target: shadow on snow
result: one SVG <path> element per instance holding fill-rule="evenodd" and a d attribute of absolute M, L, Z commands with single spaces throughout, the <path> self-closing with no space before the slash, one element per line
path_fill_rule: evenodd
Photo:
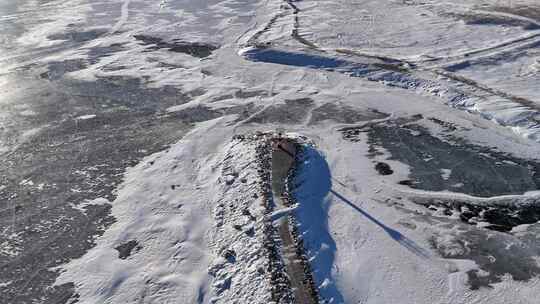
<path fill-rule="evenodd" d="M 330 170 L 325 158 L 319 151 L 310 147 L 304 147 L 298 163 L 297 173 L 293 183 L 293 192 L 295 197 L 300 204 L 295 212 L 299 223 L 299 232 L 303 237 L 304 245 L 310 257 L 313 258 L 311 264 L 316 284 L 320 286 L 320 294 L 323 299 L 329 300 L 333 299 L 334 303 L 343 303 L 343 297 L 332 281 L 332 269 L 334 264 L 336 245 L 328 229 L 328 211 L 331 201 L 329 194 L 331 194 L 385 231 L 390 237 L 415 255 L 424 259 L 430 259 L 429 253 L 424 249 L 398 231 L 387 226 L 362 209 L 357 206 L 344 196 L 332 189 L 332 178 Z"/>
<path fill-rule="evenodd" d="M 243 52 L 242 55 L 247 59 L 252 61 L 278 64 L 297 67 L 304 67 L 316 69 L 320 69 L 339 72 L 354 77 L 361 77 L 375 71 L 380 71 L 380 70 L 369 65 L 340 59 L 312 54 L 285 51 L 269 48 L 253 48 Z"/>

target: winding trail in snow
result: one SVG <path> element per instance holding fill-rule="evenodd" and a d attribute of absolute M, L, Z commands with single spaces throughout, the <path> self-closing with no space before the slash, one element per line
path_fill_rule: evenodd
<path fill-rule="evenodd" d="M 121 7 L 121 14 L 119 19 L 116 23 L 111 29 L 108 34 L 111 35 L 117 32 L 127 21 L 129 17 L 129 5 L 131 1 L 132 0 L 124 0 L 124 1 Z"/>

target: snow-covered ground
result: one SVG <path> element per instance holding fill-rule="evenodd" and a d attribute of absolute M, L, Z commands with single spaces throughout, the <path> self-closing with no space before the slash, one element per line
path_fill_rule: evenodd
<path fill-rule="evenodd" d="M 27 1 L 14 6 L 0 5 L 0 27 L 5 29 L 0 54 L 0 153 L 6 160 L 0 170 L 0 198 L 0 303 L 66 303 L 76 298 L 81 303 L 269 303 L 276 294 L 287 294 L 286 276 L 279 273 L 281 258 L 270 254 L 281 243 L 268 236 L 277 217 L 294 216 L 319 296 L 324 303 L 517 303 L 536 303 L 540 293 L 540 194 L 540 119 L 539 72 L 540 6 L 532 0 L 446 1 L 357 0 L 353 1 L 211 0 Z M 298 205 L 280 210 L 268 210 L 265 193 L 271 183 L 267 165 L 269 132 L 286 133 L 291 137 L 305 136 L 296 159 L 295 174 L 289 177 L 290 191 Z"/>

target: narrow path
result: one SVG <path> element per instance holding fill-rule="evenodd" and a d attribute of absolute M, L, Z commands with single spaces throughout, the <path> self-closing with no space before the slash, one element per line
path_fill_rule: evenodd
<path fill-rule="evenodd" d="M 282 257 L 285 263 L 287 273 L 289 277 L 296 304 L 313 304 L 318 303 L 311 280 L 307 277 L 305 267 L 297 249 L 297 245 L 292 233 L 287 216 L 283 216 L 278 221 L 278 229 L 281 240 L 282 248 L 281 246 Z M 273 150 L 272 155 L 272 190 L 275 206 L 280 209 L 288 207 L 285 199 L 286 185 L 286 180 L 290 169 L 294 164 L 294 160 L 295 149 L 293 144 L 282 143 Z"/>
<path fill-rule="evenodd" d="M 124 1 L 121 7 L 121 14 L 119 19 L 116 23 L 111 29 L 108 34 L 111 35 L 117 32 L 127 21 L 129 17 L 129 5 L 131 1 L 132 0 L 124 0 Z"/>

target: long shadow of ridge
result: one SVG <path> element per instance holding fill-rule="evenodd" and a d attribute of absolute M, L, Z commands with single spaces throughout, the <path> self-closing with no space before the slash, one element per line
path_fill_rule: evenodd
<path fill-rule="evenodd" d="M 429 253 L 424 249 L 418 245 L 412 240 L 408 238 L 402 234 L 398 231 L 391 228 L 387 226 L 378 220 L 362 209 L 355 205 L 349 200 L 343 196 L 332 189 L 329 191 L 335 196 L 355 210 L 374 223 L 380 227 L 393 239 L 410 251 L 416 255 L 425 259 L 429 259 L 430 257 Z"/>
<path fill-rule="evenodd" d="M 343 297 L 334 282 L 333 274 L 336 244 L 328 228 L 328 209 L 330 205 L 328 194 L 331 188 L 330 171 L 324 157 L 316 150 L 310 147 L 304 147 L 299 155 L 295 177 L 291 182 L 291 192 L 299 204 L 294 214 L 298 224 L 298 231 L 302 238 L 303 244 L 309 258 L 312 272 L 315 283 L 318 288 L 321 299 L 331 303 L 344 303 Z"/>

